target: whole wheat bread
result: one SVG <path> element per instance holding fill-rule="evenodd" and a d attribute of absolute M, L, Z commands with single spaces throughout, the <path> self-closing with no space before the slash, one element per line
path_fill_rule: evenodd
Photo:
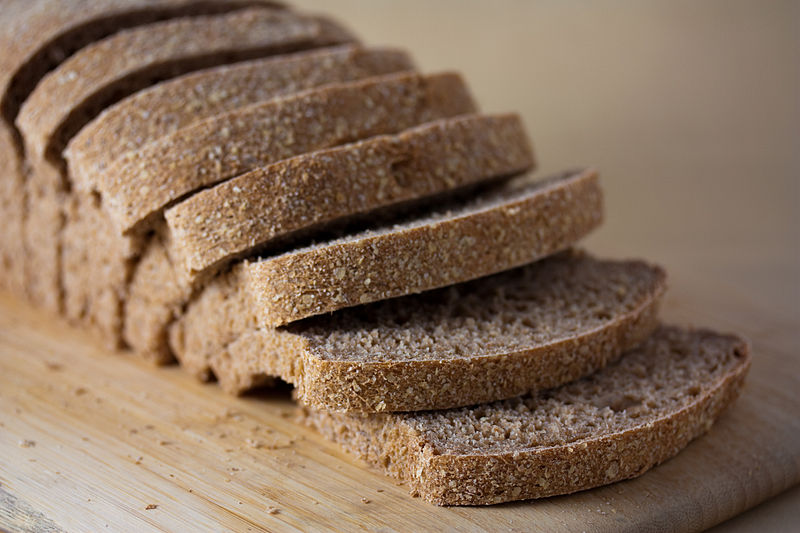
<path fill-rule="evenodd" d="M 226 390 L 237 394 L 259 384 L 264 378 L 277 377 L 294 384 L 297 397 L 306 405 L 328 410 L 376 412 L 450 408 L 513 397 L 531 390 L 553 387 L 591 373 L 643 341 L 655 328 L 658 305 L 666 285 L 663 270 L 637 261 L 601 261 L 580 253 L 566 253 L 512 271 L 431 292 L 376 303 L 306 320 L 279 329 L 251 329 L 220 351 L 214 344 L 215 334 L 226 327 L 231 310 L 220 305 L 221 314 L 207 317 L 207 322 L 181 321 L 182 351 L 177 355 L 189 369 L 208 364 Z M 207 352 L 208 360 L 198 357 Z"/>
<path fill-rule="evenodd" d="M 155 139 L 137 139 L 118 167 L 108 160 L 90 168 L 101 195 L 71 190 L 59 160 L 66 141 L 104 107 L 163 78 L 201 68 L 271 53 L 353 40 L 349 33 L 325 19 L 317 19 L 319 34 L 334 36 L 303 44 L 259 46 L 246 26 L 263 15 L 288 22 L 275 30 L 291 35 L 293 22 L 312 18 L 262 7 L 269 2 L 206 0 L 70 0 L 56 9 L 46 0 L 6 2 L 0 15 L 0 105 L 4 122 L 0 132 L 0 154 L 4 160 L 1 207 L 6 233 L 20 230 L 24 243 L 2 238 L 0 259 L 13 278 L 25 262 L 27 294 L 41 306 L 67 314 L 112 335 L 122 327 L 122 305 L 132 312 L 125 331 L 145 332 L 158 348 L 165 343 L 165 324 L 181 316 L 190 288 L 176 277 L 159 230 L 161 210 L 210 185 L 283 158 L 474 111 L 465 86 L 455 77 L 432 92 L 429 79 L 406 77 L 386 104 L 363 87 L 386 79 L 340 85 L 305 93 L 294 110 L 271 121 L 241 111 L 223 97 L 219 108 L 208 91 L 203 123 L 188 116 L 174 130 L 138 129 L 168 140 L 155 149 Z M 577 377 L 604 365 L 652 328 L 664 274 L 641 264 L 642 278 L 599 284 L 588 297 L 571 285 L 583 278 L 570 276 L 529 293 L 522 289 L 496 296 L 508 314 L 486 315 L 486 297 L 463 296 L 464 287 L 491 285 L 490 279 L 402 299 L 416 302 L 411 310 L 395 299 L 275 328 L 270 326 L 348 306 L 429 289 L 513 267 L 565 247 L 600 222 L 600 195 L 591 173 L 584 173 L 558 193 L 488 197 L 397 226 L 357 234 L 235 267 L 204 290 L 170 331 L 172 344 L 191 371 L 217 373 L 228 388 L 238 391 L 280 374 L 298 383 L 298 394 L 308 403 L 342 409 L 381 410 L 448 406 L 512 395 Z M 703 430 L 737 393 L 749 363 L 746 343 L 712 333 L 664 329 L 631 355 L 594 376 L 556 390 L 485 406 L 410 415 L 307 413 L 310 423 L 412 485 L 412 490 L 441 504 L 483 504 L 570 492 L 636 475 L 672 455 Z M 441 293 L 452 295 L 438 322 L 428 304 Z M 151 43 L 162 27 L 164 37 L 183 32 L 184 42 Z M 317 144 L 295 145 L 315 135 L 316 127 L 331 134 Z M 258 102 L 270 97 L 243 87 L 243 98 Z M 234 38 L 221 21 L 243 21 Z M 563 341 L 557 333 L 570 324 L 581 326 Z M 535 264 L 500 276 L 511 277 L 544 266 Z M 518 316 L 528 311 L 546 318 L 530 323 Z M 410 390 L 397 391 L 398 374 L 410 383 Z M 434 377 L 425 350 L 436 350 Z M 201 326 L 210 325 L 204 344 L 198 340 Z M 351 99 L 333 97 L 347 85 Z M 137 230 L 157 230 L 141 242 Z M 141 299 L 128 298 L 131 281 Z M 511 302 L 529 296 L 525 309 Z M 358 320 L 336 329 L 347 316 Z M 275 152 L 263 158 L 260 144 Z M 366 371 L 364 354 L 375 357 Z M 195 171 L 203 176 L 193 181 L 185 177 Z M 75 289 L 63 299 L 62 287 Z"/>
<path fill-rule="evenodd" d="M 445 203 L 434 213 L 426 212 L 400 223 L 349 235 L 257 261 L 247 261 L 233 273 L 243 279 L 263 327 L 272 327 L 343 308 L 432 289 L 472 279 L 516 267 L 568 248 L 600 224 L 602 217 L 602 197 L 597 175 L 593 170 L 585 170 L 536 181 L 527 176 L 516 179 L 470 201 Z"/>
<path fill-rule="evenodd" d="M 165 206 L 200 188 L 220 182 L 257 167 L 310 151 L 334 146 L 375 135 L 398 132 L 421 123 L 475 111 L 474 104 L 460 76 L 450 73 L 426 76 L 411 73 L 382 76 L 360 81 L 331 85 L 256 104 L 195 124 L 159 139 L 134 152 L 127 152 L 99 179 L 98 187 L 109 210 L 122 231 L 128 233 L 147 227 Z"/>
<path fill-rule="evenodd" d="M 415 69 L 406 52 L 390 49 L 364 49 L 351 45 L 345 45 L 270 57 L 202 70 L 163 82 L 134 94 L 108 108 L 78 133 L 70 142 L 65 153 L 72 182 L 77 187 L 89 190 L 94 186 L 94 177 L 105 171 L 111 163 L 123 153 L 141 148 L 145 144 L 201 120 L 261 101 L 330 83 L 347 81 L 395 72 Z"/>
<path fill-rule="evenodd" d="M 198 193 L 164 212 L 171 241 L 170 253 L 188 277 L 194 278 L 216 271 L 221 264 L 266 248 L 276 241 L 284 242 L 292 236 L 332 222 L 387 206 L 415 201 L 493 179 L 508 177 L 532 168 L 534 161 L 523 125 L 517 115 L 486 116 L 472 115 L 428 123 L 393 135 L 384 135 L 330 149 L 308 153 L 255 170 Z"/>
<path fill-rule="evenodd" d="M 481 505 L 566 494 L 638 476 L 675 455 L 692 440 L 707 431 L 724 410 L 739 394 L 750 364 L 749 346 L 741 338 L 707 331 L 663 327 L 637 349 L 589 377 L 561 387 L 520 398 L 466 408 L 410 414 L 345 414 L 305 410 L 305 421 L 352 453 L 408 484 L 412 493 L 438 505 Z"/>
<path fill-rule="evenodd" d="M 359 100 L 367 106 L 360 113 L 367 128 L 392 131 L 435 116 L 460 114 L 469 110 L 472 105 L 459 77 L 448 74 L 424 78 L 414 73 L 372 79 L 361 82 L 331 86 L 255 106 L 263 113 L 272 106 L 275 121 L 289 118 L 300 129 L 311 127 L 317 131 L 333 128 L 331 135 L 336 136 L 339 127 L 320 111 L 343 100 L 358 106 Z M 159 250 L 143 253 L 147 260 L 147 267 L 132 273 L 130 289 L 126 292 L 124 337 L 128 344 L 149 359 L 162 363 L 171 360 L 165 337 L 168 324 L 180 314 L 190 294 L 189 288 L 200 289 L 194 278 L 173 270 L 180 265 Z M 474 133 L 475 141 L 470 143 L 477 153 L 470 156 L 476 168 L 464 171 L 464 176 L 453 176 L 458 169 L 445 169 L 445 175 L 428 181 L 444 181 L 433 191 L 429 190 L 423 177 L 436 169 L 427 170 L 428 165 L 440 164 L 435 159 L 415 160 L 421 175 L 411 177 L 403 199 L 408 202 L 433 193 L 448 194 L 458 185 L 476 181 L 476 172 L 489 179 L 497 173 L 514 173 L 530 166 L 532 158 L 527 138 L 518 121 L 512 118 L 485 118 L 487 130 Z M 263 198 L 272 198 L 259 189 L 239 191 L 235 198 L 223 199 L 220 209 L 235 202 L 238 207 L 264 205 Z M 327 207 L 328 197 L 320 195 L 309 199 L 311 211 L 320 213 L 334 209 L 345 217 L 353 215 L 351 207 Z M 278 168 L 310 164 L 316 169 L 324 168 L 313 154 L 279 164 Z M 283 222 L 288 227 L 302 227 L 307 211 L 292 211 Z M 246 247 L 252 248 L 259 244 L 259 233 L 249 228 L 242 240 Z M 263 153 L 258 157 L 280 159 L 284 146 L 277 140 L 277 152 L 268 152 L 264 146 L 253 147 Z M 170 243 L 173 255 L 182 255 L 174 249 L 184 246 L 182 237 L 170 236 L 164 240 Z M 349 180 L 344 172 L 359 170 L 357 166 L 338 166 L 334 160 L 329 170 L 338 172 Z M 208 228 L 208 239 L 213 240 L 225 227 L 216 224 Z M 196 205 L 213 193 L 201 191 L 197 203 L 191 197 L 183 203 Z M 207 219 L 207 210 L 189 217 L 187 224 L 201 225 L 202 221 L 195 222 L 201 214 Z M 446 140 L 442 144 L 443 153 L 458 153 L 459 147 L 447 145 Z M 385 146 L 387 141 L 380 139 L 365 142 L 367 147 Z M 474 118 L 447 126 L 456 130 L 469 124 Z M 235 192 L 240 187 L 235 178 L 232 185 L 219 186 Z M 303 117 L 311 112 L 320 125 L 311 124 Z M 264 211 L 258 214 L 263 223 L 272 223 Z M 503 142 L 507 144 L 500 150 L 488 150 L 489 145 L 496 146 Z M 286 191 L 291 198 L 301 194 L 299 189 Z M 469 142 L 469 136 L 463 135 L 453 141 Z M 153 290 L 172 283 L 170 290 Z M 319 154 L 324 157 L 342 152 L 334 151 Z M 344 153 L 352 153 L 353 147 L 343 147 Z M 448 98 L 450 103 L 439 105 L 442 98 Z M 384 203 L 391 201 L 391 194 L 387 194 Z M 519 139 L 509 134 L 515 131 L 519 133 Z M 434 124 L 429 127 L 435 132 L 439 126 Z M 304 104 L 316 102 L 310 109 Z M 198 142 L 187 135 L 188 142 Z M 358 138 L 351 130 L 347 135 Z M 176 132 L 181 134 L 193 127 Z M 481 142 L 481 135 L 489 138 Z M 488 149 L 477 152 L 481 146 Z M 219 121 L 218 116 L 209 122 Z"/>

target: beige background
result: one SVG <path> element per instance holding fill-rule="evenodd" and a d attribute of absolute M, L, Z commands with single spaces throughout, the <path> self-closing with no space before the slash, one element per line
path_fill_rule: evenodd
<path fill-rule="evenodd" d="M 296 0 L 296 6 L 335 14 L 371 45 L 388 44 L 409 48 L 423 70 L 457 69 L 465 75 L 484 111 L 518 111 L 524 116 L 544 173 L 584 165 L 599 168 L 607 192 L 608 222 L 589 242 L 590 247 L 627 255 L 639 255 L 667 263 L 679 262 L 735 282 L 747 280 L 745 293 L 798 318 L 800 295 L 800 214 L 800 2 L 747 0 L 611 1 L 439 0 L 369 1 L 365 0 Z"/>

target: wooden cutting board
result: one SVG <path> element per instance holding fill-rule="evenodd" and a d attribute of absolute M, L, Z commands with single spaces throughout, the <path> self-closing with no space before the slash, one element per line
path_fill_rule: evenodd
<path fill-rule="evenodd" d="M 664 315 L 674 322 L 709 325 L 748 334 L 754 345 L 754 366 L 743 396 L 706 435 L 693 443 L 683 453 L 640 478 L 575 495 L 482 508 L 438 508 L 409 496 L 405 487 L 360 463 L 294 420 L 294 407 L 286 390 L 238 399 L 227 396 L 214 385 L 196 383 L 176 367 L 155 369 L 131 357 L 107 353 L 93 346 L 88 338 L 10 298 L 0 297 L 0 528 L 45 531 L 203 531 L 348 530 L 411 531 L 438 530 L 646 531 L 695 530 L 708 527 L 751 507 L 800 481 L 800 367 L 794 317 L 783 321 L 747 303 L 735 287 L 674 272 Z"/>

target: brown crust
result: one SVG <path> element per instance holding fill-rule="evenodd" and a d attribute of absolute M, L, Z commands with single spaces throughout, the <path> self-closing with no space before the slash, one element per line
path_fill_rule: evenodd
<path fill-rule="evenodd" d="M 276 327 L 297 320 L 347 307 L 423 291 L 469 280 L 519 266 L 568 248 L 600 224 L 602 217 L 602 196 L 596 171 L 586 170 L 542 182 L 534 191 L 475 212 L 457 213 L 428 224 L 402 226 L 388 232 L 337 241 L 255 262 L 245 262 L 246 278 L 262 328 Z"/>
<path fill-rule="evenodd" d="M 123 232 L 132 232 L 147 227 L 164 207 L 192 191 L 282 159 L 314 150 L 330 147 L 375 135 L 400 131 L 424 122 L 475 111 L 474 105 L 460 76 L 448 73 L 435 75 L 402 74 L 377 77 L 366 80 L 332 85 L 253 105 L 190 126 L 147 145 L 143 149 L 125 154 L 97 182 L 106 204 Z"/>
<path fill-rule="evenodd" d="M 338 361 L 321 358 L 299 330 L 254 330 L 246 333 L 221 352 L 212 356 L 208 361 L 224 390 L 238 395 L 259 382 L 260 376 L 277 376 L 295 385 L 297 398 L 307 406 L 334 411 L 381 412 L 444 409 L 505 399 L 531 391 L 555 387 L 591 373 L 611 362 L 624 352 L 640 344 L 656 328 L 658 308 L 665 289 L 665 272 L 654 266 L 653 284 L 640 297 L 638 305 L 630 311 L 611 318 L 603 327 L 581 332 L 567 338 L 517 351 L 468 358 L 398 361 Z"/>
<path fill-rule="evenodd" d="M 196 194 L 166 211 L 165 215 L 170 232 L 172 245 L 170 252 L 187 276 L 197 278 L 223 263 L 250 253 L 256 248 L 294 232 L 385 206 L 441 193 L 489 179 L 512 175 L 530 169 L 534 160 L 522 123 L 517 115 L 482 116 L 478 115 L 435 121 L 391 136 L 385 135 L 331 149 L 309 153 L 255 170 Z"/>
<path fill-rule="evenodd" d="M 413 69 L 413 65 L 406 52 L 390 49 L 363 49 L 350 45 L 346 45 L 260 59 L 208 69 L 175 78 L 134 94 L 107 109 L 74 137 L 65 152 L 72 181 L 77 187 L 88 189 L 94 185 L 93 178 L 101 173 L 118 157 L 125 152 L 137 149 L 147 143 L 201 120 L 261 101 L 328 83 L 348 81 L 372 76 Z"/>
<path fill-rule="evenodd" d="M 326 414 L 322 411 L 307 412 L 307 421 L 329 438 L 340 443 L 348 450 L 410 485 L 412 492 L 437 505 L 487 505 L 516 500 L 547 497 L 591 488 L 638 476 L 676 454 L 695 438 L 707 431 L 722 412 L 739 394 L 750 365 L 749 346 L 738 337 L 727 336 L 727 350 L 737 358 L 736 365 L 716 381 L 697 384 L 701 392 L 686 405 L 626 431 L 608 434 L 596 433 L 590 438 L 557 446 L 517 449 L 500 453 L 479 453 L 471 454 L 438 452 L 435 444 L 424 438 L 425 422 L 408 423 L 406 416 L 397 414 L 369 415 Z M 717 335 L 702 330 L 699 335 Z"/>
<path fill-rule="evenodd" d="M 182 72 L 220 63 L 238 57 L 245 58 L 266 53 L 334 44 L 354 40 L 345 31 L 329 22 L 295 15 L 288 11 L 265 8 L 251 8 L 224 15 L 191 17 L 167 21 L 123 31 L 85 47 L 62 63 L 58 68 L 44 77 L 23 105 L 17 118 L 17 125 L 24 135 L 27 150 L 33 157 L 42 158 L 52 149 L 56 151 L 53 157 L 58 157 L 69 136 L 67 129 L 78 130 L 71 122 L 84 123 L 86 110 L 113 97 L 119 86 L 150 84 L 152 77 L 171 77 Z"/>

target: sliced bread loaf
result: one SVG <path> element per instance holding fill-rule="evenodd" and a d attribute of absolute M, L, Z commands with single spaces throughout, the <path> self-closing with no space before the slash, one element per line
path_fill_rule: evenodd
<path fill-rule="evenodd" d="M 300 16 L 289 11 L 266 8 L 252 8 L 221 15 L 190 17 L 166 21 L 122 31 L 81 49 L 44 77 L 22 106 L 16 122 L 23 134 L 27 150 L 33 157 L 58 159 L 70 138 L 101 110 L 123 96 L 152 84 L 154 80 L 172 77 L 181 73 L 238 59 L 247 59 L 267 54 L 354 41 L 353 37 L 344 29 L 325 19 Z"/>
<path fill-rule="evenodd" d="M 409 218 L 404 222 L 374 230 L 369 230 L 260 260 L 245 263 L 233 274 L 243 277 L 262 327 L 272 327 L 343 308 L 446 286 L 516 267 L 568 248 L 600 224 L 602 217 L 602 194 L 595 171 L 587 170 L 534 181 L 528 175 L 509 182 L 471 200 L 445 203 L 435 212 Z"/>
<path fill-rule="evenodd" d="M 526 133 L 518 115 L 483 116 L 470 115 L 451 119 L 444 119 L 413 128 L 396 135 L 384 135 L 330 149 L 305 154 L 255 170 L 198 193 L 166 211 L 165 215 L 171 238 L 170 254 L 192 280 L 214 271 L 229 261 L 272 246 L 296 235 L 347 217 L 364 214 L 378 208 L 416 201 L 489 180 L 510 176 L 529 169 L 535 164 Z"/>
<path fill-rule="evenodd" d="M 330 85 L 256 104 L 194 124 L 146 145 L 142 149 L 124 154 L 100 178 L 98 186 L 106 206 L 122 231 L 128 233 L 145 228 L 155 220 L 163 208 L 196 190 L 222 181 L 258 167 L 310 151 L 326 148 L 381 134 L 398 132 L 422 123 L 476 111 L 473 102 L 460 76 L 450 73 L 426 76 L 408 73 L 382 76 L 359 81 Z"/>
<path fill-rule="evenodd" d="M 201 120 L 261 101 L 329 83 L 348 81 L 372 76 L 413 69 L 413 64 L 406 53 L 398 50 L 380 49 L 369 50 L 350 45 L 346 45 L 265 58 L 203 70 L 166 81 L 128 97 L 107 109 L 78 133 L 70 142 L 65 153 L 72 182 L 79 188 L 89 189 L 94 186 L 96 176 L 104 171 L 114 160 L 125 152 L 138 149 L 147 143 Z"/>
<path fill-rule="evenodd" d="M 511 400 L 453 410 L 412 414 L 346 414 L 305 410 L 305 420 L 329 438 L 343 445 L 347 450 L 409 484 L 412 492 L 438 505 L 482 505 L 570 493 L 637 476 L 673 456 L 695 438 L 707 431 L 725 408 L 738 396 L 750 364 L 748 343 L 737 337 L 701 330 L 691 331 L 664 327 L 644 344 L 595 374 L 562 387 Z"/>
<path fill-rule="evenodd" d="M 634 261 L 601 261 L 579 253 L 566 253 L 512 271 L 431 292 L 375 303 L 296 323 L 283 328 L 250 330 L 206 361 L 226 390 L 238 394 L 259 383 L 264 377 L 277 376 L 295 385 L 297 397 L 306 405 L 337 411 L 405 411 L 448 408 L 508 398 L 533 390 L 553 387 L 591 373 L 643 341 L 655 329 L 658 306 L 665 288 L 665 274 L 660 268 Z M 203 325 L 185 321 L 183 363 L 196 367 L 197 354 L 207 351 L 222 319 L 219 315 Z"/>

